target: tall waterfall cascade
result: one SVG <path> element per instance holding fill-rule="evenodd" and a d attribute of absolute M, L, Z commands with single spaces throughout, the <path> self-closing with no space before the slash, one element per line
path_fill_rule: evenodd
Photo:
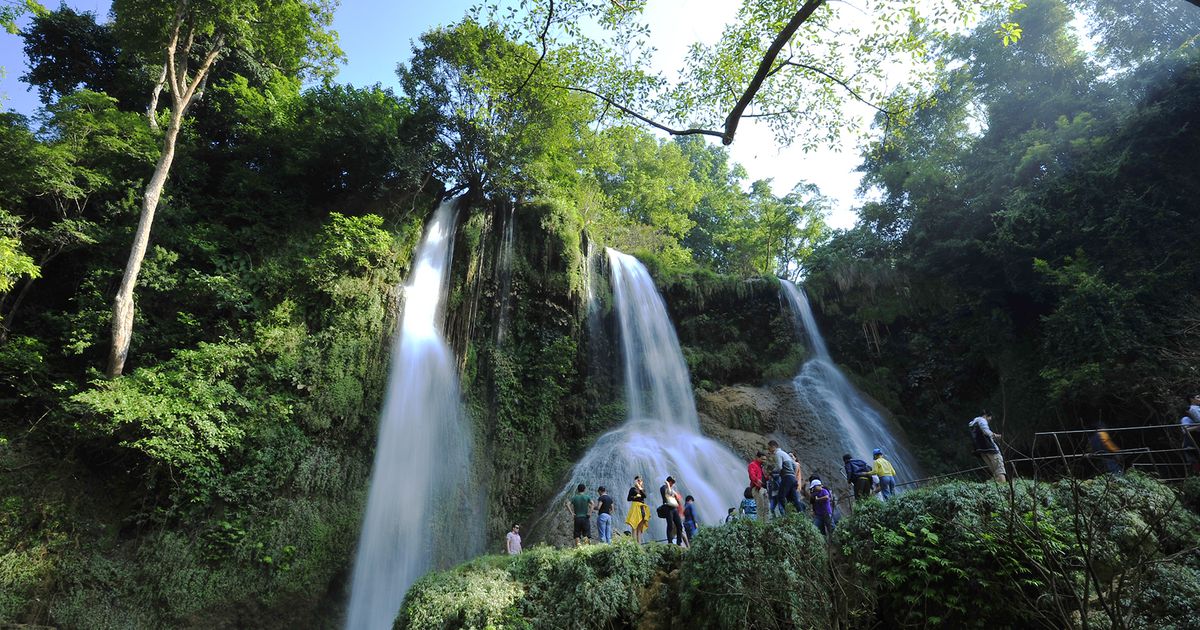
<path fill-rule="evenodd" d="M 390 372 L 380 423 L 366 509 L 354 566 L 346 628 L 350 630 L 390 630 L 411 584 L 436 565 L 466 559 L 479 549 L 481 533 L 473 532 L 464 514 L 445 514 L 447 508 L 463 504 L 471 458 L 471 430 L 462 406 L 455 359 L 441 332 L 456 212 L 452 201 L 438 207 L 415 254 L 415 260 L 404 293 L 404 310 L 392 350 Z M 452 523 L 454 535 L 435 536 L 436 531 L 449 532 Z"/>
<path fill-rule="evenodd" d="M 665 521 L 652 516 L 659 499 L 658 489 L 668 475 L 675 477 L 680 493 L 694 496 L 700 525 L 721 523 L 729 508 L 737 505 L 747 484 L 746 463 L 721 443 L 702 436 L 689 374 L 665 306 L 646 268 L 633 257 L 608 248 L 622 351 L 628 414 L 625 424 L 599 438 L 573 469 L 569 485 L 559 493 L 563 501 L 582 482 L 594 496 L 597 486 L 606 486 L 615 503 L 614 532 L 626 530 L 623 522 L 629 504 L 624 500 L 636 474 L 644 479 L 652 514 L 650 534 L 655 538 L 665 538 Z"/>
<path fill-rule="evenodd" d="M 882 448 L 885 457 L 895 468 L 900 482 L 915 479 L 920 471 L 915 460 L 882 415 L 867 402 L 832 360 L 818 328 L 809 302 L 803 290 L 790 281 L 781 280 L 785 297 L 795 316 L 797 331 L 807 340 L 810 356 L 793 380 L 795 391 L 801 402 L 813 411 L 825 426 L 836 431 L 845 451 L 869 463 L 873 449 Z"/>

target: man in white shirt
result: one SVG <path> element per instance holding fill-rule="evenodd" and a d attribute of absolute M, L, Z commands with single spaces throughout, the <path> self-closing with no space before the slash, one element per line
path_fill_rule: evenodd
<path fill-rule="evenodd" d="M 511 531 L 506 535 L 506 543 L 507 553 L 510 555 L 516 555 L 522 552 L 520 529 L 520 525 L 514 524 Z"/>

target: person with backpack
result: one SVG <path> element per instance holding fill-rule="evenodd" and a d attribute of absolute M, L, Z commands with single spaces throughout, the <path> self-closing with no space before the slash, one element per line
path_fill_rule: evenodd
<path fill-rule="evenodd" d="M 842 459 L 844 464 L 845 475 L 851 487 L 855 499 L 859 500 L 870 496 L 872 484 L 871 473 L 872 467 L 864 461 L 859 459 L 853 459 L 850 454 L 844 454 Z"/>
<path fill-rule="evenodd" d="M 994 480 L 1002 484 L 1006 482 L 1006 473 L 1003 459 L 1000 448 L 996 442 L 996 438 L 1002 438 L 1001 434 L 992 432 L 989 423 L 993 416 L 987 411 L 983 411 L 980 416 L 976 417 L 969 423 L 968 427 L 971 432 L 975 454 L 983 460 Z"/>

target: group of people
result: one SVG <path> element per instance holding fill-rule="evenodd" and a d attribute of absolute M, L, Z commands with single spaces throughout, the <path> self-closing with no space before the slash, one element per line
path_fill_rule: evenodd
<path fill-rule="evenodd" d="M 801 467 L 795 455 L 783 449 L 776 440 L 771 440 L 767 446 L 771 456 L 761 451 L 748 463 L 748 484 L 738 508 L 730 508 L 726 521 L 741 517 L 763 519 L 784 515 L 789 504 L 796 512 L 805 513 L 811 508 L 814 525 L 825 535 L 831 534 L 836 522 L 836 498 L 818 474 L 810 476 L 805 484 Z M 586 484 L 578 484 L 575 494 L 568 499 L 566 507 L 573 517 L 573 538 L 577 546 L 591 542 L 591 515 L 596 514 L 596 531 L 600 542 L 612 543 L 613 500 L 604 486 L 596 487 L 597 497 L 588 496 Z M 681 494 L 674 476 L 668 475 L 658 490 L 658 505 L 653 514 L 665 521 L 666 542 L 688 546 L 699 528 L 694 496 Z M 856 498 L 865 498 L 876 492 L 885 501 L 895 493 L 895 469 L 879 449 L 874 449 L 872 466 L 847 454 L 843 458 L 847 477 Z M 644 481 L 638 474 L 626 496 L 629 507 L 625 521 L 630 535 L 640 544 L 650 524 L 652 516 Z M 509 541 L 519 530 L 515 525 Z"/>
<path fill-rule="evenodd" d="M 805 485 L 800 465 L 794 453 L 786 451 L 774 439 L 767 444 L 769 455 L 760 450 L 747 466 L 748 483 L 738 508 L 729 508 L 726 523 L 738 517 L 764 520 L 785 514 L 787 504 L 802 514 L 811 507 L 814 526 L 828 537 L 837 522 L 836 498 L 817 474 L 810 476 Z M 573 517 L 573 535 L 576 545 L 589 543 L 591 538 L 591 515 L 595 512 L 598 540 L 611 544 L 614 501 L 604 486 L 598 486 L 595 499 L 587 494 L 585 484 L 579 484 L 566 504 Z M 843 455 L 844 474 L 855 499 L 860 500 L 876 495 L 885 501 L 895 495 L 896 471 L 881 449 L 875 448 L 871 464 L 847 454 Z M 673 476 L 668 475 L 659 489 L 659 505 L 654 513 L 666 523 L 667 542 L 688 546 L 699 527 L 694 496 L 681 496 Z M 982 460 L 990 476 L 996 483 L 1007 483 L 1006 469 L 999 442 L 1003 435 L 991 429 L 992 414 L 984 411 L 968 423 L 975 454 Z M 625 520 L 629 533 L 640 545 L 651 521 L 651 512 L 643 479 L 638 475 L 627 493 L 628 511 Z M 1200 473 L 1200 392 L 1188 397 L 1188 408 L 1180 420 L 1184 451 L 1194 472 Z M 1108 471 L 1119 474 L 1122 469 L 1116 454 L 1120 451 L 1102 426 L 1097 426 L 1089 437 L 1090 445 Z M 520 525 L 514 524 L 506 539 L 507 553 L 521 553 Z"/>
<path fill-rule="evenodd" d="M 613 500 L 603 485 L 596 488 L 598 496 L 594 499 L 586 493 L 586 485 L 581 483 L 577 486 L 575 494 L 568 499 L 567 508 L 573 515 L 573 536 L 576 546 L 589 543 L 591 539 L 591 515 L 595 513 L 598 538 L 599 542 L 612 543 L 612 520 Z M 661 502 L 655 514 L 666 521 L 668 541 L 681 545 L 688 545 L 698 528 L 694 498 L 690 495 L 683 497 L 677 489 L 675 479 L 668 475 L 659 490 Z M 640 544 L 644 535 L 650 524 L 650 511 L 647 501 L 648 497 L 642 477 L 637 475 L 627 495 L 629 507 L 625 521 L 629 528 L 628 532 Z"/>
<path fill-rule="evenodd" d="M 804 513 L 811 506 L 814 525 L 828 537 L 836 523 L 836 498 L 818 474 L 811 475 L 803 486 L 800 482 L 804 477 L 796 455 L 782 449 L 776 440 L 771 440 L 768 445 L 771 456 L 761 451 L 749 463 L 747 469 L 749 482 L 738 510 L 739 516 L 763 520 L 784 515 L 787 505 L 792 505 L 797 512 Z M 875 492 L 885 501 L 895 494 L 895 469 L 879 448 L 873 451 L 873 464 L 869 464 L 848 454 L 843 455 L 844 473 L 856 500 L 866 498 Z M 735 518 L 734 509 L 730 508 L 728 520 Z"/>

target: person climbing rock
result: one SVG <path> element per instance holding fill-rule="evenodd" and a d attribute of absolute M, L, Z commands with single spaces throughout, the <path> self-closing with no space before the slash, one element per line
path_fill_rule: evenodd
<path fill-rule="evenodd" d="M 808 484 L 813 508 L 813 521 L 818 530 L 827 537 L 832 533 L 834 526 L 832 493 L 825 487 L 820 479 L 814 479 Z"/>
<path fill-rule="evenodd" d="M 594 507 L 593 500 L 585 493 L 586 485 L 581 483 L 577 487 L 577 492 L 569 499 L 567 509 L 574 514 L 573 535 L 576 546 L 590 542 L 590 514 Z"/>
<path fill-rule="evenodd" d="M 625 521 L 629 526 L 637 543 L 641 545 L 643 534 L 649 525 L 650 513 L 645 501 L 647 497 L 642 479 L 639 475 L 634 477 L 634 484 L 630 489 L 627 495 L 627 500 L 631 504 Z"/>
<path fill-rule="evenodd" d="M 968 425 L 973 441 L 975 454 L 983 460 L 994 480 L 1001 484 L 1006 482 L 1006 473 L 1003 458 L 999 447 L 995 440 L 1002 437 L 1001 434 L 992 432 L 989 423 L 993 416 L 987 411 L 983 411 L 980 416 L 973 419 Z"/>
<path fill-rule="evenodd" d="M 881 449 L 877 448 L 873 450 L 874 464 L 871 473 L 879 478 L 878 482 L 880 495 L 882 499 L 886 500 L 892 497 L 895 492 L 895 471 L 893 466 L 883 457 L 883 453 Z"/>
<path fill-rule="evenodd" d="M 598 494 L 597 505 L 597 531 L 600 542 L 611 543 L 613 498 L 607 494 L 606 486 L 599 486 L 597 490 Z"/>
<path fill-rule="evenodd" d="M 858 500 L 869 497 L 871 493 L 872 482 L 871 475 L 872 467 L 864 461 L 859 459 L 855 459 L 849 454 L 844 454 L 842 459 L 844 464 L 845 475 L 852 489 L 854 498 Z"/>

